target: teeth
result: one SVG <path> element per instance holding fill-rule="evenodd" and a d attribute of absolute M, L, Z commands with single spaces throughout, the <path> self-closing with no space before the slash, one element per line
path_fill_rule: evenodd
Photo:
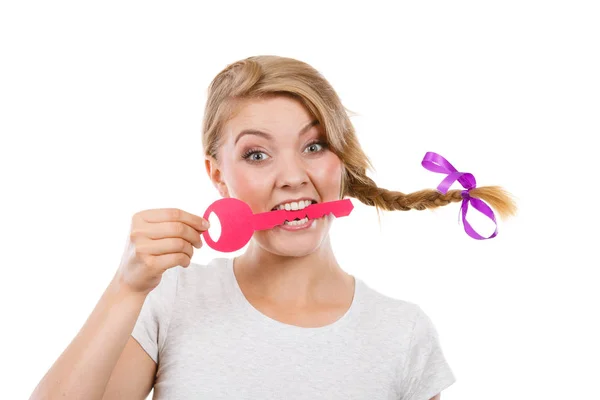
<path fill-rule="evenodd" d="M 309 221 L 308 220 L 306 217 L 298 221 L 294 220 L 294 221 L 286 221 L 285 220 L 284 225 L 288 225 L 293 226 L 302 225 Z"/>
<path fill-rule="evenodd" d="M 300 210 L 312 204 L 313 203 L 309 200 L 303 200 L 303 201 L 287 203 L 280 205 L 275 209 L 280 210 L 284 209 L 289 211 L 292 210 Z"/>

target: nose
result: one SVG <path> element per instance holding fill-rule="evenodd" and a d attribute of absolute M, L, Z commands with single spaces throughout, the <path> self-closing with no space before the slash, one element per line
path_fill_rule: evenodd
<path fill-rule="evenodd" d="M 277 183 L 277 187 L 282 188 L 291 188 L 293 189 L 301 187 L 309 182 L 309 179 L 306 166 L 303 160 L 297 156 L 289 156 L 291 157 L 282 158 L 281 163 L 278 167 Z"/>

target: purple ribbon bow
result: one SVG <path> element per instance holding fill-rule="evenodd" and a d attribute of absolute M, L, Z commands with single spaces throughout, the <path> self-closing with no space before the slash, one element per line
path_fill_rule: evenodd
<path fill-rule="evenodd" d="M 462 218 L 464 228 L 467 234 L 473 238 L 481 240 L 494 238 L 498 233 L 496 220 L 492 210 L 486 203 L 479 199 L 473 198 L 469 195 L 469 191 L 476 187 L 476 180 L 472 174 L 464 172 L 458 172 L 445 158 L 434 152 L 427 152 L 422 162 L 422 166 L 428 170 L 434 172 L 447 174 L 448 176 L 438 185 L 437 190 L 444 194 L 446 194 L 452 184 L 457 180 L 466 189 L 461 192 L 463 199 L 461 206 Z M 466 215 L 469 203 L 476 209 L 492 220 L 496 226 L 494 233 L 489 237 L 485 238 L 477 233 L 466 220 Z"/>

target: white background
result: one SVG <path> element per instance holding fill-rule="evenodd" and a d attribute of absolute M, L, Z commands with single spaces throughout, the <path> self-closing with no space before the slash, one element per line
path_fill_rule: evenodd
<path fill-rule="evenodd" d="M 499 236 L 483 242 L 469 238 L 458 221 L 458 202 L 437 210 L 383 213 L 379 224 L 375 210 L 356 201 L 352 215 L 336 221 L 330 235 L 342 267 L 385 294 L 418 303 L 433 320 L 457 382 L 441 394 L 443 399 L 556 399 L 597 398 L 600 373 L 598 267 L 598 165 L 592 139 L 599 134 L 600 88 L 600 15 L 589 1 L 495 1 L 393 2 L 211 2 L 3 2 L 0 8 L 0 211 L 2 350 L 2 399 L 25 399 L 82 326 L 118 267 L 133 213 L 148 208 L 177 207 L 199 215 L 219 196 L 205 174 L 200 132 L 206 89 L 213 77 L 229 63 L 252 55 L 269 54 L 293 57 L 310 63 L 328 78 L 347 107 L 361 115 L 352 118 L 360 140 L 377 169 L 370 174 L 381 187 L 408 192 L 437 186 L 444 176 L 425 170 L 420 163 L 426 151 L 437 151 L 461 171 L 474 173 L 479 185 L 502 185 L 517 198 L 520 213 L 513 219 L 498 221 Z M 204 263 L 219 255 L 206 246 L 194 254 L 193 263 Z M 489 236 L 490 226 L 471 209 L 474 227 Z"/>

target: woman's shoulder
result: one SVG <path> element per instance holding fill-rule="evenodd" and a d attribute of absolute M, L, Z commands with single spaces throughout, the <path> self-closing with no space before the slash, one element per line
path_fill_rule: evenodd
<path fill-rule="evenodd" d="M 187 268 L 182 268 L 185 270 L 208 273 L 212 272 L 216 272 L 225 268 L 226 268 L 231 260 L 231 258 L 227 257 L 216 257 L 214 258 L 205 260 L 197 262 L 191 262 Z"/>
<path fill-rule="evenodd" d="M 385 317 L 389 320 L 400 322 L 414 322 L 422 311 L 421 307 L 416 303 L 407 299 L 392 296 L 381 291 L 361 280 L 361 284 L 363 288 L 363 302 L 365 309 L 372 313 L 379 318 Z"/>
<path fill-rule="evenodd" d="M 229 278 L 228 271 L 229 264 L 231 259 L 224 257 L 217 257 L 206 261 L 191 262 L 189 266 L 185 268 L 180 266 L 173 268 L 178 276 L 179 286 L 180 290 L 201 290 L 204 292 L 209 291 L 211 287 L 218 289 L 222 288 L 225 281 Z"/>

